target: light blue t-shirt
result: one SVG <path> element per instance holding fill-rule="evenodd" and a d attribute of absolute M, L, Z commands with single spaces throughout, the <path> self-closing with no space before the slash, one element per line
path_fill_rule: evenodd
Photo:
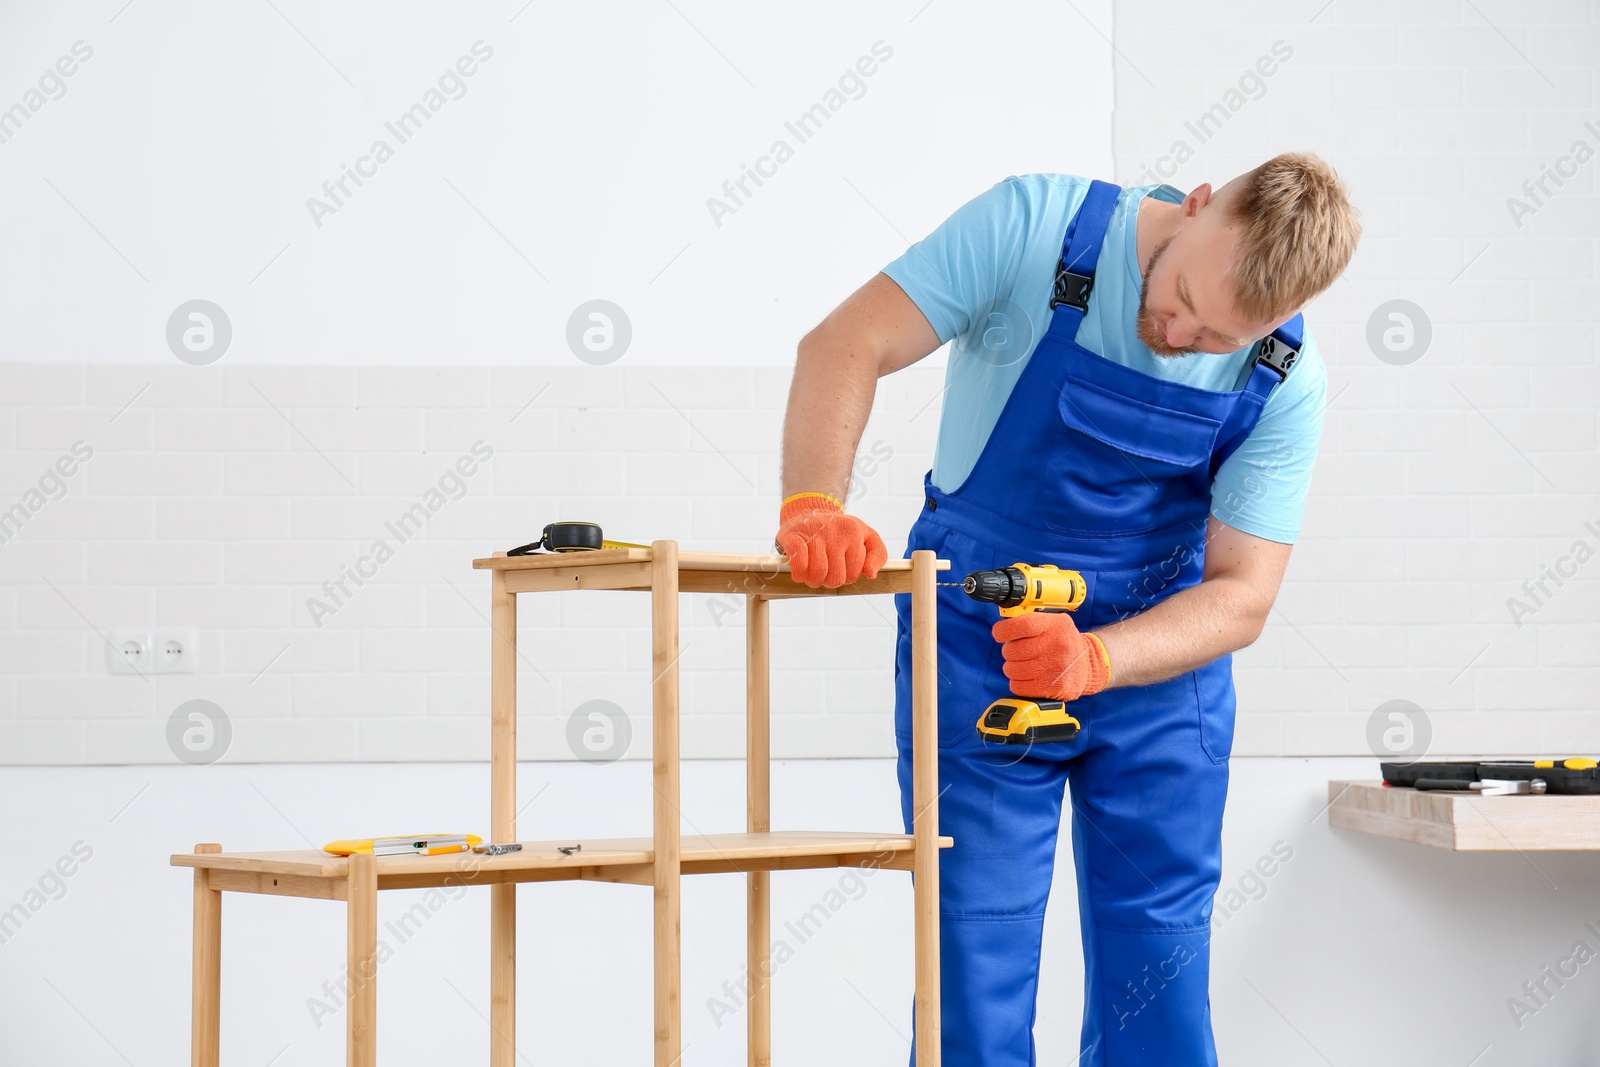
<path fill-rule="evenodd" d="M 1090 179 L 1056 174 L 1012 176 L 962 206 L 933 232 L 883 269 L 921 310 L 942 343 L 952 341 L 932 478 L 939 490 L 954 491 L 973 469 L 1010 393 L 1050 320 L 1049 303 L 1066 224 L 1086 197 Z M 1319 442 L 1326 391 L 1326 368 L 1308 328 L 1300 354 L 1286 380 L 1271 391 L 1256 427 L 1220 469 L 1213 483 L 1211 514 L 1222 523 L 1256 536 L 1286 544 L 1295 542 Z M 1221 392 L 1241 388 L 1249 374 L 1251 345 L 1229 354 L 1196 353 L 1178 357 L 1158 356 L 1140 342 L 1135 328 L 1142 284 L 1137 253 L 1137 209 L 1144 196 L 1179 204 L 1184 195 L 1169 185 L 1123 190 L 1113 212 L 1095 272 L 1094 290 L 1076 340 L 1091 351 L 1152 376 Z"/>

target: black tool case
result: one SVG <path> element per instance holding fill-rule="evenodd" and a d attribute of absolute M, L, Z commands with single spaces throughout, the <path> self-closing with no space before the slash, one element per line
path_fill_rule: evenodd
<path fill-rule="evenodd" d="M 1400 787 L 1415 787 L 1418 779 L 1472 781 L 1491 779 L 1519 781 L 1538 778 L 1546 781 L 1547 793 L 1571 795 L 1600 795 L 1600 768 L 1593 759 L 1571 758 L 1563 760 L 1459 762 L 1447 761 L 1404 763 L 1382 762 L 1380 766 L 1385 784 Z"/>
<path fill-rule="evenodd" d="M 1475 762 L 1429 762 L 1401 763 L 1385 762 L 1380 764 L 1384 782 L 1391 786 L 1414 787 L 1417 781 L 1422 778 L 1473 781 L 1479 780 L 1478 769 L 1479 764 Z"/>

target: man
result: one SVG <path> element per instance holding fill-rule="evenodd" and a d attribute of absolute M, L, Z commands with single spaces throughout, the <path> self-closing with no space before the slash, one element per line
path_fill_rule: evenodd
<path fill-rule="evenodd" d="M 1215 1065 L 1208 996 L 1210 912 L 1220 875 L 1220 835 L 1235 714 L 1230 654 L 1261 634 L 1295 540 L 1321 431 L 1326 369 L 1297 312 L 1343 273 L 1361 232 L 1343 184 L 1319 157 L 1284 153 L 1215 190 L 1127 189 L 1065 175 L 1014 176 L 975 198 L 846 300 L 800 342 L 784 433 L 784 499 L 776 541 L 799 581 L 832 588 L 875 573 L 887 556 L 880 536 L 841 507 L 877 380 L 953 341 L 935 461 L 907 550 L 934 549 L 956 574 L 1021 562 L 1081 570 L 1089 595 L 1077 613 L 1033 613 L 998 622 L 994 608 L 946 589 L 939 604 L 940 830 L 955 841 L 941 856 L 942 1025 L 948 1067 L 1030 1065 L 1042 929 L 1066 784 L 1071 780 L 1072 837 L 1086 970 L 1081 1052 L 1082 1067 Z M 1061 699 L 1083 726 L 1075 739 L 1020 747 L 986 743 L 974 723 L 1007 680 L 1015 695 Z M 896 722 L 903 815 L 911 829 L 908 598 L 900 596 Z"/>

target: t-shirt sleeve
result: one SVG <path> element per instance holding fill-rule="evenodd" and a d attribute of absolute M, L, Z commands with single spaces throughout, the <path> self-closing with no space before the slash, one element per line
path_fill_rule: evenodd
<path fill-rule="evenodd" d="M 979 315 L 996 304 L 1021 258 L 1025 232 L 1026 205 L 1017 180 L 1012 176 L 964 204 L 934 230 L 882 269 L 920 309 L 942 344 L 965 332 Z"/>
<path fill-rule="evenodd" d="M 1307 329 L 1300 355 L 1288 378 L 1271 392 L 1256 426 L 1242 444 L 1223 464 L 1213 482 L 1211 515 L 1219 521 L 1254 536 L 1289 545 L 1297 539 L 1322 430 L 1327 390 L 1327 372 L 1313 337 Z"/>

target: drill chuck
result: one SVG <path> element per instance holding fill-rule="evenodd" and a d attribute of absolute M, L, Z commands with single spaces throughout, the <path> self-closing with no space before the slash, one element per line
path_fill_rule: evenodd
<path fill-rule="evenodd" d="M 1026 578 L 1016 567 L 974 571 L 962 581 L 962 590 L 973 599 L 994 603 L 1002 607 L 1013 607 L 1023 603 L 1027 590 Z"/>

